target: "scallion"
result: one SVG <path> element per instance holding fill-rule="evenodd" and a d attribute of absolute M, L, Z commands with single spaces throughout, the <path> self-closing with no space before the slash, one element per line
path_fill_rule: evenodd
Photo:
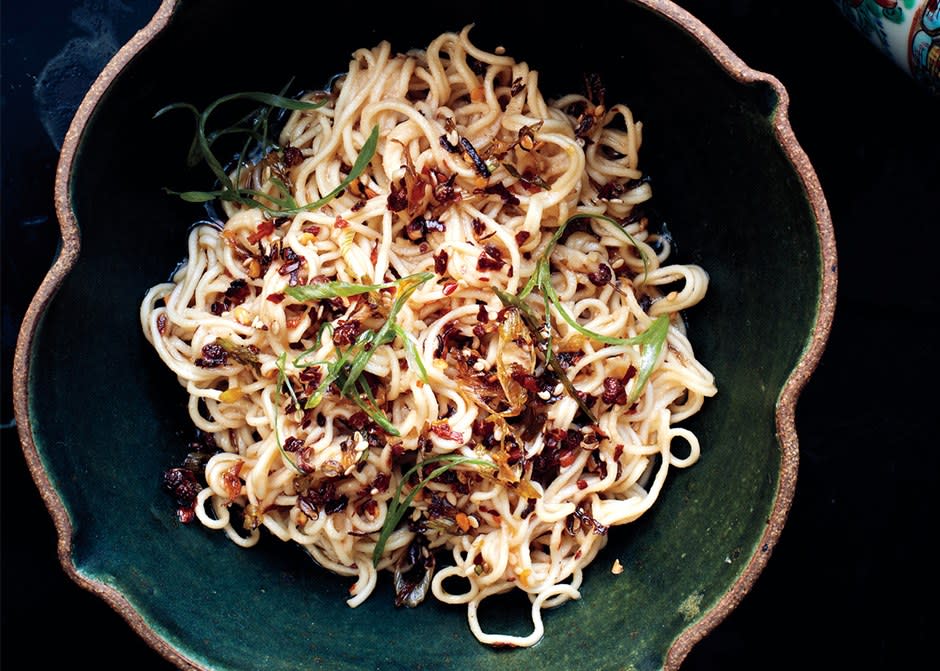
<path fill-rule="evenodd" d="M 496 464 L 490 461 L 457 455 L 441 455 L 430 457 L 416 464 L 404 473 L 389 504 L 384 522 L 373 552 L 373 565 L 377 567 L 389 537 L 394 531 L 412 503 L 417 494 L 431 481 L 454 467 L 461 465 L 474 465 L 483 468 L 497 468 Z M 438 467 L 416 485 L 402 501 L 400 499 L 403 488 L 412 475 L 425 465 L 440 462 L 446 462 Z"/>

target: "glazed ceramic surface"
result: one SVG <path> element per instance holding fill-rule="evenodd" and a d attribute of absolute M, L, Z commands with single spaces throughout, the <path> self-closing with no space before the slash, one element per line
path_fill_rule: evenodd
<path fill-rule="evenodd" d="M 783 528 L 794 490 L 798 459 L 794 415 L 797 396 L 821 354 L 831 321 L 835 294 L 835 247 L 827 209 L 812 168 L 788 128 L 786 92 L 774 78 L 749 70 L 701 24 L 669 2 L 603 2 L 593 8 L 610 20 L 593 24 L 592 33 L 566 31 L 568 21 L 539 11 L 539 4 L 461 3 L 443 15 L 437 2 L 422 8 L 440 21 L 417 24 L 391 5 L 351 15 L 348 7 L 299 2 L 289 9 L 298 34 L 245 34 L 255 3 L 204 0 L 164 4 L 152 24 L 121 52 L 87 97 L 65 142 L 57 192 L 64 241 L 61 255 L 25 319 L 16 362 L 16 408 L 25 454 L 59 528 L 62 563 L 75 580 L 104 597 L 160 652 L 182 667 L 212 669 L 543 669 L 676 669 L 692 645 L 737 605 L 761 572 Z M 687 426 L 701 437 L 702 458 L 692 469 L 673 473 L 655 509 L 632 525 L 611 531 L 608 545 L 586 573 L 581 599 L 545 613 L 546 636 L 534 649 L 496 650 L 480 645 L 467 629 L 465 609 L 429 601 L 412 610 L 395 608 L 387 576 L 367 603 L 353 610 L 344 605 L 349 582 L 318 567 L 298 548 L 269 537 L 249 551 L 198 525 L 181 526 L 160 483 L 163 470 L 180 462 L 192 435 L 185 394 L 141 335 L 137 309 L 146 289 L 165 279 L 184 256 L 187 230 L 203 211 L 164 192 L 163 187 L 210 187 L 210 175 L 184 167 L 192 129 L 184 115 L 153 120 L 154 112 L 172 101 L 206 102 L 237 90 L 279 90 L 291 76 L 302 86 L 317 88 L 346 67 L 352 50 L 388 39 L 398 51 L 425 45 L 437 34 L 475 21 L 473 39 L 485 48 L 500 45 L 541 72 L 540 86 L 549 93 L 579 90 L 585 71 L 600 72 L 611 100 L 625 101 L 645 126 L 640 166 L 653 177 L 655 208 L 675 238 L 677 259 L 702 265 L 712 275 L 709 295 L 686 316 L 697 356 L 715 373 L 720 392 Z M 521 634 L 530 626 L 527 601 L 519 597 L 480 613 L 485 628 Z M 609 570 L 616 559 L 626 568 L 619 576 Z M 303 26 L 316 28 L 312 42 Z"/>
<path fill-rule="evenodd" d="M 940 0 L 836 0 L 838 6 L 849 21 L 864 35 L 917 81 L 935 93 L 940 95 Z"/>

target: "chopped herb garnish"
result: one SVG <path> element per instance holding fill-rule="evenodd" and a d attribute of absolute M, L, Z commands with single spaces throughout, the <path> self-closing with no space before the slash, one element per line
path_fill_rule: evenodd
<path fill-rule="evenodd" d="M 429 377 L 425 366 L 422 360 L 413 336 L 400 327 L 396 323 L 393 328 L 396 335 L 402 339 L 405 348 L 406 356 L 406 360 L 411 368 L 417 368 L 419 379 L 426 384 L 429 383 Z"/>
<path fill-rule="evenodd" d="M 358 352 L 368 344 L 372 343 L 376 333 L 369 328 L 360 334 L 355 342 L 345 351 L 338 350 L 338 356 L 335 361 L 327 365 L 327 371 L 314 393 L 308 398 L 304 408 L 309 409 L 316 407 L 320 402 L 327 388 L 339 378 L 352 355 Z"/>
<path fill-rule="evenodd" d="M 544 299 L 546 312 L 545 324 L 549 332 L 549 337 L 545 339 L 546 361 L 559 376 L 568 393 L 579 400 L 579 404 L 588 416 L 592 416 L 578 396 L 572 391 L 574 387 L 551 352 L 551 326 L 549 305 L 555 308 L 564 321 L 580 333 L 596 341 L 611 345 L 630 346 L 638 345 L 642 347 L 637 378 L 629 398 L 631 403 L 638 398 L 651 374 L 665 345 L 669 321 L 667 316 L 661 314 L 644 333 L 631 338 L 618 338 L 597 333 L 582 326 L 563 306 L 551 282 L 550 256 L 569 223 L 582 218 L 591 218 L 604 221 L 630 241 L 640 254 L 644 265 L 644 278 L 648 271 L 647 258 L 631 235 L 614 219 L 605 215 L 589 213 L 579 213 L 566 220 L 554 233 L 539 260 L 532 275 L 517 297 L 495 290 L 504 305 L 513 305 L 525 315 L 531 329 L 537 334 L 539 326 L 530 308 L 525 304 L 524 299 L 536 288 L 540 289 Z"/>
<path fill-rule="evenodd" d="M 341 297 L 345 297 L 378 291 L 397 286 L 400 280 L 381 284 L 359 284 L 340 281 L 332 281 L 318 284 L 290 286 L 285 289 L 286 293 L 296 300 L 304 302 Z"/>
<path fill-rule="evenodd" d="M 457 455 L 443 455 L 430 457 L 416 464 L 404 473 L 388 506 L 385 520 L 373 552 L 373 565 L 377 567 L 389 537 L 394 531 L 412 503 L 417 494 L 431 481 L 447 471 L 460 465 L 472 465 L 484 468 L 496 468 L 495 464 L 490 461 Z M 403 488 L 412 475 L 425 465 L 439 462 L 446 462 L 435 469 L 415 486 L 403 500 L 400 499 Z"/>
<path fill-rule="evenodd" d="M 229 339 L 225 338 L 218 338 L 216 342 L 229 354 L 239 362 L 245 365 L 249 365 L 256 366 L 260 365 L 258 357 L 258 348 L 251 345 L 240 345 Z"/>
<path fill-rule="evenodd" d="M 315 202 L 300 207 L 291 194 L 290 189 L 278 176 L 272 176 L 269 181 L 280 191 L 281 197 L 260 191 L 239 186 L 241 167 L 245 162 L 250 142 L 254 141 L 262 153 L 281 149 L 267 139 L 269 118 L 272 109 L 295 110 L 314 110 L 328 102 L 326 97 L 313 103 L 264 92 L 240 92 L 221 97 L 201 111 L 189 103 L 175 103 L 158 110 L 154 116 L 158 117 L 171 110 L 182 109 L 190 111 L 195 118 L 197 127 L 188 162 L 192 165 L 200 160 L 204 160 L 219 182 L 220 189 L 212 191 L 168 191 L 189 202 L 197 203 L 220 199 L 264 210 L 267 214 L 285 216 L 318 209 L 327 204 L 362 174 L 371 161 L 376 151 L 379 133 L 378 125 L 372 128 L 351 170 L 338 186 Z M 234 125 L 217 131 L 207 132 L 208 118 L 219 106 L 237 100 L 247 100 L 261 103 L 262 107 L 243 118 Z M 246 142 L 237 159 L 236 178 L 234 182 L 213 152 L 212 145 L 220 136 L 242 134 L 247 136 Z"/>
<path fill-rule="evenodd" d="M 336 297 L 355 295 L 395 287 L 397 291 L 386 320 L 378 330 L 367 329 L 361 333 L 349 348 L 344 351 L 339 349 L 337 359 L 329 363 L 322 361 L 305 362 L 306 358 L 319 348 L 326 325 L 320 326 L 315 347 L 306 350 L 295 359 L 295 364 L 305 367 L 313 365 L 326 365 L 326 372 L 316 390 L 307 400 L 304 409 L 310 409 L 316 407 L 331 384 L 335 383 L 340 389 L 340 393 L 352 401 L 389 435 L 400 436 L 399 432 L 379 407 L 366 380 L 362 378 L 362 374 L 378 347 L 391 342 L 397 337 L 401 337 L 409 357 L 414 357 L 422 380 L 427 381 L 427 372 L 418 356 L 415 343 L 396 322 L 397 315 L 417 288 L 434 277 L 434 273 L 425 272 L 410 275 L 395 281 L 376 285 L 360 285 L 338 281 L 314 285 L 290 287 L 284 290 L 297 300 L 310 301 Z"/>
<path fill-rule="evenodd" d="M 286 352 L 282 352 L 277 359 L 277 367 L 278 371 L 274 406 L 275 415 L 273 424 L 276 443 L 283 460 L 295 470 L 303 476 L 304 472 L 290 457 L 284 447 L 279 435 L 278 422 L 278 418 L 281 402 L 281 388 L 287 382 L 286 365 Z M 288 388 L 296 406 L 298 403 L 295 393 L 291 385 L 288 382 Z"/>
<path fill-rule="evenodd" d="M 342 387 L 342 393 L 347 394 L 363 371 L 377 348 L 394 340 L 395 335 L 394 327 L 397 316 L 412 294 L 423 284 L 434 277 L 434 273 L 424 272 L 407 276 L 397 281 L 398 289 L 387 318 L 385 322 L 376 334 L 372 347 L 359 353 L 353 361 L 345 383 Z"/>

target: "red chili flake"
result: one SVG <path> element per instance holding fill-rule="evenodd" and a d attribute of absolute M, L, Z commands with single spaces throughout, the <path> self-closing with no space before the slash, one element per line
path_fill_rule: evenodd
<path fill-rule="evenodd" d="M 264 220 L 257 227 L 255 232 L 247 237 L 249 243 L 254 244 L 271 234 L 274 230 L 274 220 Z"/>
<path fill-rule="evenodd" d="M 406 225 L 405 230 L 406 237 L 411 241 L 416 242 L 424 237 L 426 233 L 425 220 L 423 217 L 419 216 L 414 218 Z"/>
<path fill-rule="evenodd" d="M 300 269 L 300 268 L 304 263 L 304 258 L 297 258 L 284 264 L 278 269 L 278 273 L 283 276 L 284 275 L 290 275 Z"/>
<path fill-rule="evenodd" d="M 404 184 L 404 180 L 400 180 L 397 185 L 393 185 L 387 199 L 387 210 L 394 212 L 398 212 L 404 210 L 408 207 L 408 203 L 407 190 Z"/>
<path fill-rule="evenodd" d="M 342 229 L 349 226 L 349 222 L 339 216 L 337 216 L 334 223 L 334 227 L 338 229 Z"/>
<path fill-rule="evenodd" d="M 459 191 L 453 187 L 457 173 L 454 173 L 445 180 L 438 183 L 433 189 L 433 194 L 435 201 L 439 204 L 444 205 L 453 202 L 457 202 L 461 200 L 461 195 Z M 442 173 L 437 174 L 442 175 Z"/>
<path fill-rule="evenodd" d="M 434 255 L 434 269 L 437 274 L 442 275 L 446 272 L 449 256 L 446 250 L 442 250 L 436 255 Z"/>
<path fill-rule="evenodd" d="M 409 212 L 416 212 L 423 201 L 426 194 L 427 185 L 419 179 L 412 187 L 408 199 L 408 206 Z"/>
<path fill-rule="evenodd" d="M 167 323 L 167 318 L 165 313 L 161 312 L 158 316 L 156 320 L 156 324 L 158 332 L 162 335 L 165 334 L 166 327 Z"/>
<path fill-rule="evenodd" d="M 477 336 L 481 340 L 485 337 L 486 333 L 485 327 L 481 324 L 477 323 L 479 324 L 474 325 L 472 330 L 473 334 Z"/>
<path fill-rule="evenodd" d="M 304 441 L 294 436 L 291 436 L 284 440 L 283 449 L 287 452 L 295 452 L 301 449 L 304 445 Z"/>
<path fill-rule="evenodd" d="M 293 147 L 286 147 L 283 153 L 283 162 L 288 167 L 292 167 L 303 161 L 303 155 L 300 149 Z"/>
<path fill-rule="evenodd" d="M 511 375 L 512 379 L 518 384 L 528 391 L 536 394 L 541 390 L 537 380 L 534 375 L 527 373 L 522 370 L 514 370 Z"/>
<path fill-rule="evenodd" d="M 454 441 L 459 443 L 463 443 L 463 436 L 461 432 L 454 431 L 446 420 L 440 420 L 431 423 L 429 427 L 430 431 L 441 438 Z"/>
<path fill-rule="evenodd" d="M 476 268 L 480 271 L 494 270 L 499 270 L 505 263 L 502 259 L 502 253 L 499 248 L 492 244 L 486 244 L 483 251 L 480 255 Z"/>
<path fill-rule="evenodd" d="M 311 225 L 303 228 L 301 230 L 315 236 L 319 235 L 320 231 L 320 226 L 315 225 Z"/>
<path fill-rule="evenodd" d="M 386 492 L 390 483 L 390 479 L 389 475 L 384 473 L 380 473 L 373 481 L 371 486 L 379 492 Z"/>
<path fill-rule="evenodd" d="M 496 183 L 485 187 L 481 192 L 491 195 L 498 195 L 505 205 L 518 205 L 520 202 L 518 198 L 506 187 L 501 183 Z"/>
<path fill-rule="evenodd" d="M 280 293 L 276 293 L 270 294 L 265 299 L 273 303 L 278 304 L 284 300 L 286 294 Z"/>
<path fill-rule="evenodd" d="M 529 231 L 520 231 L 515 234 L 515 240 L 518 245 L 522 245 L 531 237 Z"/>
<path fill-rule="evenodd" d="M 525 87 L 525 79 L 522 77 L 517 77 L 512 81 L 510 91 L 510 95 L 514 97 L 516 95 L 522 91 Z"/>
<path fill-rule="evenodd" d="M 378 245 L 379 244 L 375 243 L 372 248 L 370 255 L 370 260 L 373 266 L 377 264 L 378 258 Z"/>
<path fill-rule="evenodd" d="M 486 304 L 480 304 L 479 309 L 477 315 L 477 321 L 484 324 L 488 322 L 488 310 Z"/>
<path fill-rule="evenodd" d="M 458 287 L 457 283 L 452 281 L 448 281 L 444 286 L 442 290 L 443 295 L 448 296 L 452 295 L 456 291 Z"/>
<path fill-rule="evenodd" d="M 476 235 L 478 237 L 482 236 L 485 232 L 486 226 L 484 222 L 478 218 L 474 218 L 471 223 L 473 231 Z"/>
<path fill-rule="evenodd" d="M 567 467 L 571 465 L 575 460 L 576 456 L 576 451 L 568 449 L 564 451 L 559 454 L 558 458 L 558 462 L 561 467 Z"/>
<path fill-rule="evenodd" d="M 367 516 L 373 519 L 377 514 L 379 509 L 378 502 L 373 499 L 369 499 L 360 506 L 358 511 L 360 516 Z"/>
<path fill-rule="evenodd" d="M 361 332 L 361 326 L 360 321 L 353 319 L 341 320 L 337 322 L 334 328 L 332 339 L 335 345 L 340 346 L 349 346 L 355 341 Z"/>
<path fill-rule="evenodd" d="M 174 496 L 176 504 L 181 508 L 189 507 L 193 505 L 197 495 L 202 488 L 197 481 L 195 473 L 187 468 L 173 468 L 166 471 L 163 475 L 163 488 Z"/>
<path fill-rule="evenodd" d="M 602 399 L 605 403 L 610 404 L 626 405 L 627 399 L 623 382 L 619 379 L 612 377 L 606 377 L 603 383 L 604 391 L 602 395 Z"/>
<path fill-rule="evenodd" d="M 588 483 L 583 479 L 579 479 L 576 484 L 579 490 L 582 490 L 587 488 Z"/>
<path fill-rule="evenodd" d="M 430 249 L 430 245 L 426 242 L 422 242 L 419 246 L 419 250 L 422 254 L 427 253 Z"/>
<path fill-rule="evenodd" d="M 607 284 L 611 280 L 613 275 L 610 267 L 606 264 L 601 263 L 598 267 L 596 271 L 588 274 L 588 279 L 596 286 L 602 286 Z"/>
<path fill-rule="evenodd" d="M 369 421 L 368 415 L 362 411 L 357 411 L 346 420 L 346 423 L 353 429 L 359 431 L 365 428 Z"/>
<path fill-rule="evenodd" d="M 213 368 L 226 365 L 227 363 L 228 352 L 219 344 L 213 343 L 204 346 L 201 351 L 203 357 L 197 358 L 194 362 L 196 366 L 204 368 Z"/>
<path fill-rule="evenodd" d="M 613 460 L 618 461 L 622 455 L 624 451 L 624 444 L 619 444 L 615 446 L 613 454 Z"/>
<path fill-rule="evenodd" d="M 240 494 L 242 484 L 239 475 L 242 468 L 243 462 L 239 461 L 232 466 L 232 467 L 222 474 L 222 485 L 231 501 Z"/>
<path fill-rule="evenodd" d="M 238 305 L 244 302 L 250 294 L 251 290 L 245 279 L 237 279 L 232 281 L 224 293 L 229 305 Z"/>

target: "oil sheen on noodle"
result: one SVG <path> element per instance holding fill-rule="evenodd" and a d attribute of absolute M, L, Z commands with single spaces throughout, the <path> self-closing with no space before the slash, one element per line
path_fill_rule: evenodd
<path fill-rule="evenodd" d="M 654 504 L 670 469 L 693 465 L 700 453 L 697 437 L 676 424 L 696 412 L 716 390 L 712 376 L 694 357 L 680 313 L 703 299 L 708 275 L 696 265 L 667 264 L 669 240 L 650 231 L 638 205 L 652 197 L 638 165 L 643 128 L 626 106 L 605 101 L 599 87 L 548 102 L 539 90 L 538 73 L 509 56 L 477 49 L 465 30 L 440 35 L 424 50 L 395 55 L 388 43 L 357 51 L 320 109 L 292 111 L 280 135 L 279 168 L 270 162 L 241 169 L 242 185 L 273 194 L 276 167 L 299 207 L 316 201 L 343 182 L 375 127 L 379 128 L 375 154 L 359 179 L 321 208 L 279 218 L 261 208 L 226 201 L 224 228 L 202 225 L 190 233 L 187 260 L 169 282 L 152 287 L 140 308 L 144 335 L 189 393 L 191 421 L 221 449 L 208 461 L 195 509 L 197 519 L 247 548 L 259 541 L 262 526 L 278 539 L 300 543 L 324 568 L 353 579 L 348 604 L 356 608 L 374 591 L 381 571 L 434 552 L 453 555 L 430 581 L 429 592 L 445 603 L 466 605 L 471 632 L 487 645 L 531 646 L 543 636 L 541 610 L 578 597 L 584 569 L 606 543 L 609 528 L 634 521 Z M 393 320 L 401 331 L 372 352 L 361 378 L 399 436 L 384 431 L 332 384 L 312 408 L 308 402 L 329 366 L 364 330 L 380 330 L 402 285 L 395 280 L 425 272 L 433 275 L 414 290 Z M 551 348 L 596 421 L 594 425 L 544 360 L 546 329 L 528 330 L 518 308 L 508 307 L 495 291 L 522 298 L 543 325 L 547 292 L 527 287 L 555 232 L 568 221 L 568 228 L 546 257 L 557 304 L 549 301 Z M 524 637 L 485 632 L 476 615 L 482 600 L 518 588 L 531 599 L 532 631 Z M 418 477 L 398 486 L 415 461 L 460 454 L 475 461 L 455 465 L 421 489 L 374 563 L 373 556 L 391 501 L 416 487 Z M 602 343 L 571 326 L 561 310 L 588 331 L 617 340 L 640 336 L 662 315 L 669 319 L 666 340 L 644 384 L 638 378 L 646 345 Z M 287 287 L 339 282 L 392 285 L 381 290 L 327 300 L 297 301 Z M 205 351 L 223 341 L 229 352 L 208 366 Z"/>

